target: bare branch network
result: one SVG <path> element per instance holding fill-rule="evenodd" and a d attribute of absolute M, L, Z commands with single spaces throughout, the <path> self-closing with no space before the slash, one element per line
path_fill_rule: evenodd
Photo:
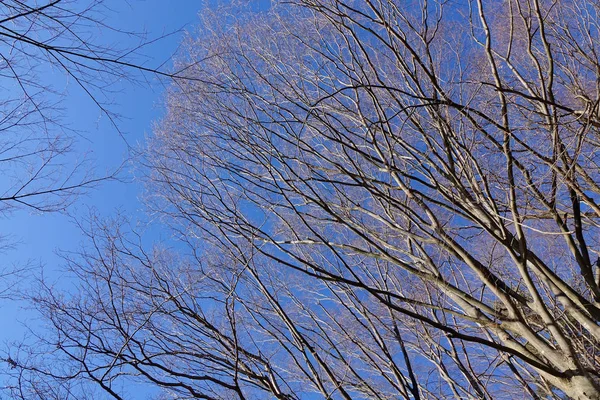
<path fill-rule="evenodd" d="M 77 194 L 101 181 L 114 178 L 114 172 L 98 176 L 93 174 L 89 160 L 83 155 L 73 155 L 73 137 L 82 133 L 72 131 L 66 114 L 75 112 L 64 107 L 65 98 L 69 93 L 67 87 L 72 86 L 86 94 L 119 133 L 119 115 L 111 104 L 113 95 L 119 90 L 118 83 L 124 81 L 145 83 L 150 76 L 171 79 L 182 76 L 182 72 L 168 72 L 164 68 L 147 67 L 148 60 L 143 55 L 145 48 L 161 38 L 149 40 L 143 35 L 113 28 L 104 22 L 110 10 L 104 0 L 54 0 L 46 2 L 7 0 L 0 3 L 0 104 L 0 170 L 3 176 L 0 182 L 0 210 L 4 213 L 19 206 L 25 206 L 40 212 L 65 210 L 72 202 Z M 138 43 L 134 46 L 106 44 L 110 37 L 126 43 Z M 67 161 L 70 156 L 76 161 Z"/>
<path fill-rule="evenodd" d="M 600 399 L 600 171 L 598 163 L 600 115 L 600 4 L 590 0 L 429 1 L 299 0 L 279 3 L 262 12 L 243 12 L 239 8 L 206 10 L 181 59 L 190 78 L 171 85 L 167 100 L 168 114 L 157 126 L 147 151 L 149 202 L 186 244 L 185 249 L 146 248 L 122 220 L 107 224 L 92 219 L 86 229 L 92 245 L 67 259 L 81 286 L 69 296 L 43 286 L 35 300 L 55 334 L 42 337 L 38 347 L 16 349 L 9 359 L 15 379 L 13 394 L 25 393 L 35 398 L 88 398 L 92 386 L 114 399 L 131 398 L 131 381 L 161 390 L 160 398 L 397 399 Z"/>

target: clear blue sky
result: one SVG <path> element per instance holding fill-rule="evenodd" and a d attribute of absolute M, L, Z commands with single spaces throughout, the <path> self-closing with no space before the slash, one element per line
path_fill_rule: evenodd
<path fill-rule="evenodd" d="M 68 216 L 61 214 L 36 214 L 28 210 L 21 210 L 6 218 L 0 219 L 0 232 L 19 242 L 18 247 L 1 256 L 4 265 L 30 260 L 37 265 L 45 265 L 45 272 L 51 280 L 60 278 L 56 273 L 64 263 L 56 255 L 57 250 L 76 250 L 82 241 L 79 232 Z M 70 83 L 66 101 L 60 105 L 65 106 L 65 119 L 71 128 L 83 132 L 84 140 L 80 139 L 77 152 L 86 151 L 91 152 L 98 173 L 116 168 L 128 155 L 125 143 L 91 99 L 80 89 Z M 156 0 L 106 0 L 114 12 L 106 14 L 106 23 L 115 27 L 139 32 L 144 30 L 151 39 L 182 28 L 191 30 L 197 19 L 197 13 L 204 2 L 197 0 L 176 0 L 172 1 Z M 110 107 L 125 117 L 118 124 L 130 144 L 142 143 L 145 136 L 150 133 L 152 121 L 160 117 L 163 86 L 155 84 L 151 87 L 134 85 L 124 82 L 119 92 L 114 97 L 115 103 Z M 71 211 L 80 215 L 86 213 L 89 207 L 95 207 L 103 216 L 109 216 L 117 208 L 133 218 L 141 214 L 142 206 L 138 199 L 140 195 L 140 184 L 104 183 L 78 199 Z M 9 341 L 20 339 L 23 332 L 20 322 L 32 319 L 33 314 L 23 310 L 23 304 L 1 300 L 0 305 L 1 324 L 0 343 L 5 344 Z M 143 52 L 151 57 L 146 62 L 149 67 L 158 65 L 169 58 L 176 49 L 182 37 L 180 33 L 161 40 Z M 106 33 L 97 39 L 103 43 L 113 43 L 116 37 Z M 25 279 L 22 284 L 24 290 L 31 286 Z M 125 171 L 124 177 L 128 177 L 129 172 Z"/>

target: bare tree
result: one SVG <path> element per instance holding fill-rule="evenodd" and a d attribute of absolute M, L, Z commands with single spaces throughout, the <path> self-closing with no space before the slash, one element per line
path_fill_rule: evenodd
<path fill-rule="evenodd" d="M 184 59 L 194 79 L 173 85 L 167 101 L 169 114 L 158 126 L 148 152 L 151 203 L 187 243 L 191 254 L 162 250 L 149 251 L 115 227 L 91 228 L 92 248 L 69 262 L 84 284 L 76 295 L 64 298 L 49 289 L 36 299 L 59 336 L 47 342 L 69 373 L 52 374 L 14 357 L 14 370 L 36 379 L 94 382 L 115 398 L 125 397 L 119 386 L 131 379 L 149 382 L 180 398 L 399 398 L 600 398 L 600 281 L 598 235 L 600 179 L 597 161 L 600 93 L 599 50 L 600 9 L 594 1 L 520 1 L 488 2 L 299 0 L 280 4 L 263 13 L 207 13 L 195 38 L 189 38 Z"/>

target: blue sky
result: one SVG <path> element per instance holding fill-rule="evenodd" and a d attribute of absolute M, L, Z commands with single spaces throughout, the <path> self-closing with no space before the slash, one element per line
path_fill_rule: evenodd
<path fill-rule="evenodd" d="M 0 231 L 18 243 L 17 247 L 2 255 L 4 265 L 29 261 L 34 265 L 44 265 L 44 273 L 52 280 L 61 279 L 57 272 L 64 264 L 56 254 L 58 250 L 76 250 L 83 241 L 78 229 L 67 214 L 38 214 L 24 208 L 0 220 Z M 53 83 L 65 85 L 67 97 L 61 104 L 65 110 L 65 119 L 71 128 L 83 133 L 77 144 L 78 150 L 70 157 L 76 157 L 85 152 L 90 154 L 98 174 L 116 169 L 128 156 L 128 150 L 124 140 L 88 96 L 72 82 L 65 83 L 64 76 L 57 74 Z M 139 32 L 146 32 L 149 40 L 180 29 L 191 30 L 197 18 L 197 13 L 204 2 L 197 0 L 178 0 L 174 1 L 148 0 L 129 1 L 108 0 L 107 4 L 113 11 L 106 14 L 106 23 L 114 27 Z M 151 85 L 139 85 L 126 82 L 119 83 L 110 109 L 124 116 L 117 125 L 130 145 L 140 145 L 151 131 L 152 122 L 161 116 L 161 99 L 164 88 L 150 76 Z M 143 216 L 143 207 L 139 200 L 141 186 L 135 183 L 108 182 L 80 197 L 69 211 L 76 216 L 84 215 L 89 208 L 94 208 L 103 216 L 110 216 L 117 209 L 134 219 Z M 24 303 L 1 301 L 0 309 L 3 322 L 0 331 L 0 344 L 19 339 L 24 331 L 20 322 L 30 321 L 35 315 L 23 309 Z M 148 57 L 144 63 L 149 67 L 157 66 L 167 60 L 177 48 L 182 36 L 181 32 L 162 39 L 143 51 Z M 97 40 L 102 43 L 112 43 L 123 38 L 105 31 Z M 131 170 L 128 166 L 121 176 L 129 180 Z M 25 278 L 22 282 L 22 290 L 27 290 L 31 283 Z"/>

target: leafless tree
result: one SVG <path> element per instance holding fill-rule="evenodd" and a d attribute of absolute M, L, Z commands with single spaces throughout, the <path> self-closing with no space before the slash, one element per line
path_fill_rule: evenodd
<path fill-rule="evenodd" d="M 14 369 L 31 381 L 93 382 L 115 398 L 128 397 L 119 385 L 138 380 L 151 383 L 178 398 L 484 398 L 600 398 L 600 277 L 598 255 L 600 175 L 597 162 L 600 94 L 600 8 L 596 1 L 445 1 L 298 0 L 275 5 L 266 13 L 206 13 L 198 34 L 188 40 L 183 62 L 196 64 L 188 71 L 195 79 L 174 84 L 167 99 L 168 115 L 159 123 L 148 151 L 151 203 L 192 251 L 155 249 L 150 252 L 117 226 L 93 226 L 89 233 L 93 247 L 68 261 L 83 284 L 77 293 L 64 297 L 47 287 L 35 300 L 59 335 L 46 341 L 67 371 L 52 373 L 13 356 Z"/>

